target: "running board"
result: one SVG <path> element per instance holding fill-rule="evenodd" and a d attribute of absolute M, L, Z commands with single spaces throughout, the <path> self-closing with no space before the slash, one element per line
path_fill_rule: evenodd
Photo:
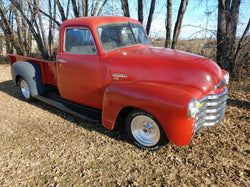
<path fill-rule="evenodd" d="M 84 119 L 96 122 L 100 122 L 101 120 L 101 111 L 96 109 L 74 103 L 71 102 L 64 99 L 57 95 L 51 94 L 46 94 L 44 95 L 33 96 L 35 98 L 46 103 L 51 105 L 64 111 L 79 117 Z"/>

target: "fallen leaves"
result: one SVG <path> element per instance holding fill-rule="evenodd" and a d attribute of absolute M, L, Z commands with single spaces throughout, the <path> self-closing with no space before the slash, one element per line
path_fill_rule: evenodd
<path fill-rule="evenodd" d="M 250 186 L 250 165 L 249 156 L 250 152 L 249 105 L 249 83 L 239 84 L 231 80 L 228 97 L 229 99 L 224 120 L 216 126 L 203 129 L 200 133 L 194 136 L 192 141 L 188 146 L 179 147 L 170 143 L 162 150 L 155 152 L 144 151 L 130 144 L 123 130 L 108 131 L 99 124 L 88 122 L 66 113 L 42 102 L 36 102 L 32 104 L 26 103 L 20 100 L 17 88 L 12 85 L 9 65 L 0 65 L 0 181 L 0 185 L 9 186 L 34 186 L 81 185 L 114 186 L 195 186 L 208 185 Z"/>

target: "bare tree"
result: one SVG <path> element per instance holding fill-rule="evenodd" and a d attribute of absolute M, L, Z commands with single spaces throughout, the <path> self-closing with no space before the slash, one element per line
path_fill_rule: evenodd
<path fill-rule="evenodd" d="M 88 0 L 82 0 L 82 10 L 83 14 L 81 15 L 85 16 L 88 16 Z"/>
<path fill-rule="evenodd" d="M 37 31 L 40 31 L 40 33 L 42 40 L 44 48 L 44 54 L 46 54 L 47 56 L 48 52 L 48 40 L 46 38 L 44 27 L 42 19 L 41 12 L 39 11 L 37 11 L 37 15 L 39 23 L 39 27 L 37 23 L 36 25 L 37 27 Z M 39 4 L 40 0 L 35 0 L 37 6 L 38 8 Z M 36 19 L 35 22 L 36 24 Z M 48 57 L 49 59 L 49 54 Z M 51 29 L 50 27 L 49 29 Z"/>
<path fill-rule="evenodd" d="M 235 46 L 236 33 L 238 21 L 239 8 L 241 1 L 242 0 L 218 0 L 218 15 L 217 36 L 217 63 L 224 69 L 225 69 L 231 73 L 234 68 L 234 61 L 235 51 L 234 44 Z"/>
<path fill-rule="evenodd" d="M 7 13 L 4 9 L 2 5 L 2 0 L 0 2 L 0 6 L 1 22 L 2 28 L 4 32 L 5 37 L 7 45 L 7 52 L 12 52 L 10 45 L 11 43 L 15 49 L 17 53 L 17 54 L 24 55 L 22 48 L 19 43 L 22 40 L 18 39 L 19 42 L 16 42 L 16 40 L 15 33 L 14 33 L 11 21 L 11 16 L 9 18 L 9 20 L 6 16 L 6 12 Z M 8 15 L 12 15 L 13 15 L 12 13 Z"/>
<path fill-rule="evenodd" d="M 175 49 L 176 44 L 178 40 L 181 28 L 182 22 L 186 9 L 188 5 L 189 0 L 181 0 L 181 2 L 178 13 L 177 20 L 175 24 L 173 38 L 172 44 L 171 48 L 174 49 Z"/>
<path fill-rule="evenodd" d="M 143 0 L 138 0 L 138 21 L 140 21 L 143 25 Z"/>
<path fill-rule="evenodd" d="M 55 27 L 55 21 L 54 23 L 52 19 L 49 19 L 49 24 L 48 39 L 49 55 L 50 60 L 52 60 L 52 59 L 54 55 L 53 53 L 54 53 L 53 49 L 54 47 L 54 43 Z M 49 8 L 49 13 L 55 20 L 56 16 L 56 5 L 54 2 L 53 11 L 52 13 L 52 5 L 51 0 L 48 0 Z"/>
<path fill-rule="evenodd" d="M 153 15 L 155 10 L 155 6 L 156 0 L 151 0 L 150 8 L 149 10 L 146 26 L 146 30 L 147 34 L 149 34 L 153 18 Z M 138 21 L 142 23 L 142 25 L 144 20 L 143 11 L 143 0 L 138 0 Z"/>
<path fill-rule="evenodd" d="M 94 8 L 92 14 L 91 12 L 91 16 L 94 16 L 96 14 L 98 6 L 99 6 L 100 0 L 97 0 L 97 1 Z"/>
<path fill-rule="evenodd" d="M 68 2 L 72 1 L 71 2 L 73 8 L 74 16 L 76 17 L 80 17 L 82 15 L 84 18 L 84 16 L 88 16 L 89 11 L 88 10 L 89 3 L 88 0 L 81 0 L 83 1 L 77 0 L 78 1 L 74 0 L 68 0 Z M 99 16 L 101 13 L 103 8 L 108 0 L 104 0 L 101 5 L 98 11 L 98 8 L 101 2 L 101 0 L 97 0 L 96 2 L 94 1 L 92 1 L 92 10 L 90 11 L 90 15 L 93 16 L 97 16 L 95 15 Z M 82 6 L 82 14 L 81 13 L 81 9 L 80 9 Z"/>
<path fill-rule="evenodd" d="M 27 55 L 30 55 L 31 50 L 32 46 L 30 45 L 28 45 L 28 44 L 31 39 L 31 36 L 30 38 L 27 31 L 29 31 L 27 24 L 23 16 L 21 15 L 20 15 L 22 30 L 22 36 L 24 45 L 26 52 Z M 20 2 L 20 4 L 23 8 L 23 10 L 27 13 L 25 14 L 29 14 L 29 11 L 28 4 L 22 1 L 22 0 L 18 1 Z"/>
<path fill-rule="evenodd" d="M 165 26 L 166 24 L 166 36 L 165 47 L 170 47 L 173 49 L 175 49 L 180 33 L 182 22 L 184 15 L 188 5 L 189 0 L 181 0 L 178 13 L 176 22 L 174 28 L 172 44 L 171 46 L 171 36 L 172 18 L 172 0 L 167 0 L 167 16 Z"/>
<path fill-rule="evenodd" d="M 104 7 L 108 0 L 104 0 L 104 1 L 99 10 L 97 14 L 97 16 L 100 16 L 101 12 L 102 14 L 103 7 Z"/>
<path fill-rule="evenodd" d="M 24 18 L 29 26 L 29 30 L 30 29 L 32 34 L 33 34 L 35 40 L 36 40 L 39 50 L 40 51 L 43 58 L 45 59 L 49 59 L 48 50 L 46 45 L 45 44 L 44 39 L 41 35 L 41 32 L 39 28 L 38 24 L 36 20 L 34 20 L 34 21 L 35 28 L 33 25 L 29 19 L 27 15 L 25 15 L 25 14 L 20 4 L 20 3 L 15 0 L 10 0 L 15 7 L 17 8 L 20 13 Z M 34 4 L 36 5 L 36 0 L 34 0 Z M 36 11 L 34 9 L 30 11 L 34 11 L 32 12 Z M 42 26 L 42 24 L 39 25 Z M 35 29 L 36 26 L 37 29 Z"/>
<path fill-rule="evenodd" d="M 80 11 L 77 6 L 76 1 L 77 0 L 71 0 L 73 8 L 73 10 L 75 17 L 80 17 Z"/>
<path fill-rule="evenodd" d="M 54 0 L 58 7 L 61 17 L 62 22 L 66 20 L 68 18 L 66 18 L 64 10 L 59 0 Z M 68 1 L 69 1 L 70 0 L 68 0 Z"/>
<path fill-rule="evenodd" d="M 167 0 L 167 16 L 165 26 L 166 24 L 166 37 L 165 46 L 166 48 L 170 48 L 171 42 L 171 36 L 172 20 L 172 0 Z"/>
<path fill-rule="evenodd" d="M 17 7 L 13 7 L 13 9 L 15 13 L 15 17 L 17 25 L 17 33 L 18 37 L 19 45 L 22 51 L 23 55 L 27 56 L 27 52 L 25 48 L 24 41 L 25 37 L 23 36 L 25 36 L 23 32 L 23 30 L 21 26 L 21 23 L 20 18 L 18 14 L 18 12 L 16 8 Z"/>
<path fill-rule="evenodd" d="M 28 0 L 24 0 L 30 5 L 28 6 L 32 6 L 36 11 L 36 12 L 39 11 L 44 15 L 50 19 L 55 23 L 56 23 L 59 28 L 61 24 L 60 22 L 56 20 L 56 16 L 52 16 L 49 14 L 48 14 L 42 10 L 36 5 L 32 3 Z M 69 19 L 68 18 L 68 8 L 69 4 L 68 3 L 67 10 L 67 17 L 66 15 L 65 20 Z M 65 16 L 63 8 L 62 11 Z M 29 9 L 29 10 L 33 9 L 31 7 Z M 55 3 L 54 6 L 55 8 Z"/>
<path fill-rule="evenodd" d="M 130 17 L 129 7 L 128 2 L 128 0 L 121 0 L 122 8 L 123 12 L 125 17 Z"/>
<path fill-rule="evenodd" d="M 149 15 L 147 23 L 146 30 L 147 34 L 149 34 L 152 22 L 154 12 L 155 8 L 155 4 L 156 0 L 152 0 L 151 3 Z"/>
<path fill-rule="evenodd" d="M 247 36 L 248 30 L 249 32 L 250 24 L 250 18 L 248 22 L 248 23 L 239 41 L 236 51 L 233 61 L 234 65 L 232 73 L 235 75 L 238 74 L 239 78 L 240 76 L 240 72 L 239 72 L 243 64 L 247 64 L 247 63 L 249 59 L 250 43 L 249 36 Z M 238 54 L 242 53 L 241 54 L 241 55 Z M 249 63 L 248 64 L 249 66 Z"/>

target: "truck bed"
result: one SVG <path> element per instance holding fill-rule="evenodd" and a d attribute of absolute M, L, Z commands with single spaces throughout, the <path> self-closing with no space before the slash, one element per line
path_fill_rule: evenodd
<path fill-rule="evenodd" d="M 28 57 L 19 55 L 11 54 L 7 54 L 9 57 L 10 63 L 11 65 L 15 63 L 15 62 L 22 61 L 30 61 L 35 63 L 40 67 L 42 72 L 42 76 L 43 84 L 46 85 L 52 85 L 57 87 L 56 64 L 56 62 L 33 58 L 32 57 Z"/>

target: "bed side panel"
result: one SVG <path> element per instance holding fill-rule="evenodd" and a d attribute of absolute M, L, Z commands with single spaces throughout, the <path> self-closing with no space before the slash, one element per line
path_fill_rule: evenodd
<path fill-rule="evenodd" d="M 56 66 L 56 62 L 52 61 L 43 60 L 30 57 L 28 57 L 17 55 L 11 54 L 7 54 L 9 57 L 10 63 L 11 65 L 15 63 L 15 62 L 22 61 L 30 61 L 36 63 L 41 69 L 42 73 L 42 77 L 43 83 L 44 85 L 48 84 L 50 85 L 57 86 L 57 81 Z"/>

